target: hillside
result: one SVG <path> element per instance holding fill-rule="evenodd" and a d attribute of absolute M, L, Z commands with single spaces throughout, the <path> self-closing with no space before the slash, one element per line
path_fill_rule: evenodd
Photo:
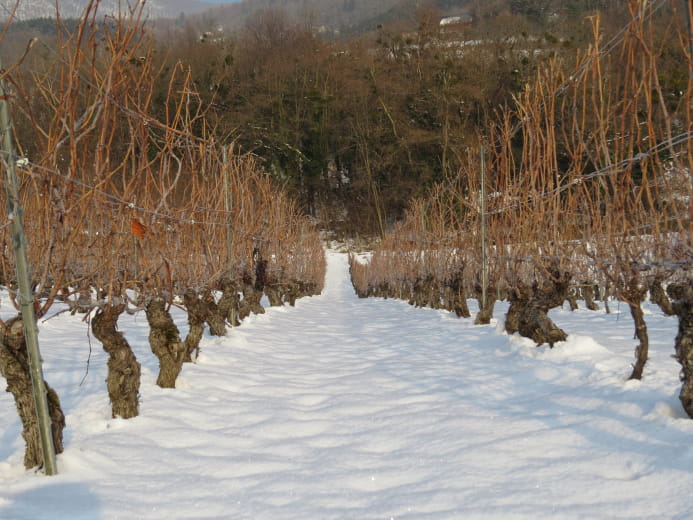
<path fill-rule="evenodd" d="M 290 18 L 308 20 L 322 28 L 324 32 L 334 35 L 353 35 L 371 31 L 380 25 L 403 20 L 413 22 L 419 1 L 415 0 L 331 0 L 253 0 L 146 0 L 146 11 L 152 19 L 185 19 L 188 23 L 205 29 L 211 24 L 224 27 L 232 32 L 243 27 L 254 17 L 269 10 L 279 10 Z M 25 22 L 30 19 L 55 18 L 55 0 L 20 0 L 15 16 L 16 21 Z M 443 14 L 460 14 L 467 11 L 473 0 L 431 0 L 428 4 L 439 10 Z M 89 4 L 89 0 L 59 0 L 60 15 L 64 18 L 79 18 Z M 102 16 L 117 13 L 120 0 L 101 0 L 98 13 Z M 15 0 L 0 0 L 0 20 L 7 20 L 15 5 Z"/>
<path fill-rule="evenodd" d="M 474 2 L 470 0 L 432 0 L 428 2 L 422 2 L 415 0 L 380 0 L 376 2 L 369 0 L 286 0 L 279 2 L 272 0 L 243 0 L 238 3 L 220 6 L 213 11 L 215 23 L 219 23 L 233 30 L 242 27 L 247 21 L 260 13 L 273 9 L 279 9 L 290 18 L 307 20 L 311 20 L 322 28 L 323 32 L 336 35 L 355 35 L 371 31 L 383 24 L 401 21 L 413 21 L 418 7 L 423 4 L 430 6 L 440 11 L 442 15 L 466 13 Z M 200 21 L 209 20 L 209 12 L 197 17 Z"/>
<path fill-rule="evenodd" d="M 198 13 L 209 9 L 218 4 L 195 0 L 146 0 L 146 10 L 152 18 L 171 17 L 177 17 L 182 13 L 187 14 Z M 36 18 L 55 18 L 55 0 L 20 0 L 16 15 L 16 19 L 20 21 Z M 59 0 L 60 13 L 63 18 L 77 18 L 81 16 L 89 3 L 89 0 Z M 103 15 L 118 12 L 119 0 L 102 0 L 99 9 Z M 0 20 L 6 20 L 14 8 L 15 0 L 0 0 Z"/>

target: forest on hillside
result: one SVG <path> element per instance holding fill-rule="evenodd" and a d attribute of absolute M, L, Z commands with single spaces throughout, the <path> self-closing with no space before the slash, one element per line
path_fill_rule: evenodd
<path fill-rule="evenodd" d="M 478 136 L 485 134 L 491 118 L 518 95 L 540 65 L 556 59 L 563 71 L 571 69 L 592 38 L 591 18 L 599 14 L 601 37 L 606 39 L 618 31 L 628 16 L 627 0 L 577 0 L 569 2 L 541 2 L 529 0 L 398 2 L 379 2 L 380 10 L 375 12 L 371 2 L 346 0 L 305 3 L 286 1 L 252 0 L 226 7 L 246 12 L 241 28 L 224 25 L 223 9 L 214 10 L 218 18 L 192 17 L 150 27 L 129 59 L 131 68 L 147 67 L 156 72 L 158 82 L 152 95 L 153 108 L 163 115 L 172 72 L 182 69 L 189 75 L 215 140 L 254 154 L 273 179 L 295 197 L 306 214 L 315 218 L 323 228 L 346 234 L 381 235 L 402 217 L 410 200 L 423 195 L 437 182 L 457 174 L 470 147 L 477 147 Z M 665 33 L 674 5 L 683 10 L 683 1 L 666 2 L 656 15 L 663 40 L 658 59 L 663 84 L 672 97 L 685 90 L 686 62 L 676 43 L 676 35 Z M 10 29 L 2 44 L 10 60 L 21 54 L 36 28 L 25 22 Z M 325 21 L 334 24 L 337 11 L 364 21 L 352 35 L 325 31 Z M 24 60 L 35 70 L 50 67 L 51 54 L 38 46 Z M 36 153 L 30 138 L 21 142 L 27 154 Z M 45 29 L 39 38 L 47 42 L 56 37 Z M 450 19 L 456 23 L 440 24 L 444 17 L 458 14 L 466 16 Z M 20 117 L 16 124 L 20 128 L 29 124 Z"/>

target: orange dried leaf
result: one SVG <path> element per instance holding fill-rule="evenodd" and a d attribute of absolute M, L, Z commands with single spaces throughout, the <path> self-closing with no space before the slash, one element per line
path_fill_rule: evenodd
<path fill-rule="evenodd" d="M 131 233 L 138 238 L 142 238 L 148 229 L 135 218 L 131 218 Z"/>

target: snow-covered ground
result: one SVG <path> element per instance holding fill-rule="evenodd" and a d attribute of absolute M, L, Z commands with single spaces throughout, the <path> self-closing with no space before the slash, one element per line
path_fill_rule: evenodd
<path fill-rule="evenodd" d="M 23 446 L 18 418 L 10 394 L 0 394 L 0 518 L 8 520 L 67 519 L 294 519 L 651 518 L 693 518 L 693 422 L 685 417 L 678 400 L 678 365 L 671 357 L 677 321 L 647 306 L 652 355 L 642 382 L 626 381 L 633 357 L 633 327 L 627 308 L 613 304 L 613 313 L 559 310 L 551 316 L 572 335 L 552 350 L 503 333 L 496 320 L 491 326 L 474 326 L 471 319 L 458 319 L 446 312 L 414 308 L 401 301 L 356 298 L 348 280 L 346 255 L 330 253 L 325 293 L 250 318 L 223 338 L 205 337 L 198 363 L 186 365 L 175 390 L 163 390 L 154 385 L 158 363 L 148 348 L 145 316 L 123 317 L 121 325 L 143 366 L 140 416 L 132 420 L 112 419 L 105 386 L 106 355 L 78 316 L 60 315 L 39 324 L 46 380 L 58 390 L 67 419 L 64 453 L 58 457 L 59 476 L 49 477 L 22 469 Z M 0 310 L 6 316 L 10 307 L 5 295 Z M 501 321 L 505 307 L 499 304 L 495 316 Z M 175 316 L 182 330 L 185 317 L 180 313 Z"/>

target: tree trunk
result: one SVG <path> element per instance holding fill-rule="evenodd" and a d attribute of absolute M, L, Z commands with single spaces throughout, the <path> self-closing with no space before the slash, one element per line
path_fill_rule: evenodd
<path fill-rule="evenodd" d="M 264 314 L 265 311 L 260 302 L 263 294 L 263 292 L 258 290 L 252 285 L 246 284 L 243 290 L 243 299 L 241 302 L 239 313 L 239 318 L 241 321 L 247 317 L 252 313 L 259 314 Z"/>
<path fill-rule="evenodd" d="M 641 380 L 643 371 L 648 358 L 649 342 L 646 323 L 645 322 L 643 312 L 640 304 L 633 304 L 629 302 L 628 304 L 635 324 L 635 335 L 640 342 L 635 350 L 636 361 L 629 379 L 636 379 Z"/>
<path fill-rule="evenodd" d="M 159 361 L 159 374 L 157 380 L 157 385 L 163 388 L 175 388 L 175 382 L 182 368 L 183 363 L 186 357 L 186 347 L 185 342 L 181 341 L 179 331 L 166 308 L 166 302 L 161 298 L 155 296 L 147 305 L 145 311 L 150 328 L 149 341 L 152 352 L 156 355 Z"/>
<path fill-rule="evenodd" d="M 599 306 L 595 303 L 594 298 L 594 290 L 593 285 L 586 282 L 582 288 L 582 294 L 587 308 L 592 311 L 596 311 L 600 310 Z"/>
<path fill-rule="evenodd" d="M 651 302 L 659 306 L 663 313 L 668 316 L 673 316 L 675 313 L 671 303 L 662 285 L 662 280 L 659 278 L 655 278 L 650 285 L 650 298 Z"/>
<path fill-rule="evenodd" d="M 446 288 L 447 292 L 446 299 L 448 300 L 447 305 L 450 311 L 454 311 L 457 317 L 470 318 L 471 314 L 468 307 L 464 289 L 463 268 L 458 269 L 449 281 Z"/>
<path fill-rule="evenodd" d="M 268 299 L 271 306 L 275 307 L 279 306 L 283 306 L 283 303 L 281 295 L 281 290 L 277 284 L 269 284 L 264 286 L 264 292 Z"/>
<path fill-rule="evenodd" d="M 204 332 L 204 325 L 210 313 L 210 310 L 206 302 L 202 299 L 192 290 L 187 290 L 183 296 L 183 302 L 187 312 L 188 318 L 189 330 L 185 340 L 185 349 L 184 362 L 191 362 L 193 358 L 193 351 L 196 358 L 199 354 L 199 344 Z"/>
<path fill-rule="evenodd" d="M 641 303 L 645 294 L 645 289 L 641 288 L 636 285 L 628 289 L 624 294 L 624 298 L 629 307 L 634 322 L 635 330 L 635 336 L 640 342 L 635 350 L 636 361 L 629 379 L 634 379 L 641 380 L 643 371 L 648 358 L 649 350 L 649 341 L 646 323 L 644 318 L 644 314 L 641 307 Z"/>
<path fill-rule="evenodd" d="M 568 292 L 567 298 L 566 298 L 569 303 L 571 311 L 575 311 L 579 309 L 579 306 L 577 300 L 577 290 L 574 288 Z"/>
<path fill-rule="evenodd" d="M 429 307 L 437 310 L 444 309 L 443 298 L 442 299 L 443 291 L 441 286 L 436 280 L 432 279 L 429 284 L 428 293 Z"/>
<path fill-rule="evenodd" d="M 299 297 L 299 288 L 297 282 L 292 282 L 285 291 L 284 300 L 288 302 L 291 307 L 295 306 L 296 301 Z M 369 294 L 365 293 L 358 296 L 361 298 L 365 298 L 369 296 Z M 370 291 L 373 288 L 369 288 Z"/>
<path fill-rule="evenodd" d="M 532 339 L 539 346 L 547 342 L 552 349 L 556 342 L 565 341 L 568 335 L 550 319 L 547 314 L 547 310 L 538 301 L 532 300 L 521 314 L 518 331 L 523 336 Z"/>
<path fill-rule="evenodd" d="M 471 318 L 471 313 L 468 307 L 467 303 L 465 299 L 457 298 L 455 300 L 455 304 L 452 310 L 454 311 L 457 317 L 464 318 Z"/>
<path fill-rule="evenodd" d="M 413 296 L 409 303 L 414 306 L 421 308 L 441 309 L 440 296 L 440 291 L 436 286 L 432 277 L 430 275 L 425 278 L 417 280 L 414 284 Z"/>
<path fill-rule="evenodd" d="M 523 284 L 521 284 L 511 290 L 508 298 L 510 303 L 505 319 L 505 327 L 506 333 L 511 335 L 519 331 L 520 316 L 530 299 L 530 288 Z"/>
<path fill-rule="evenodd" d="M 548 311 L 553 308 L 561 306 L 567 297 L 571 275 L 565 271 L 560 271 L 556 266 L 549 269 L 550 277 L 544 280 L 541 286 L 537 282 L 530 290 L 527 286 L 514 290 L 518 295 L 515 302 L 511 299 L 511 307 L 506 318 L 506 330 L 510 333 L 517 331 L 523 336 L 531 339 L 539 346 L 547 342 L 551 348 L 557 342 L 566 340 L 568 335 L 548 317 Z M 524 299 L 528 294 L 532 294 L 523 306 L 522 304 Z"/>
<path fill-rule="evenodd" d="M 690 418 L 693 418 L 693 284 L 691 280 L 683 283 L 669 285 L 667 291 L 672 300 L 672 309 L 678 317 L 679 323 L 675 346 L 676 358 L 682 366 L 680 377 L 682 385 L 679 395 L 680 400 L 684 409 Z"/>
<path fill-rule="evenodd" d="M 22 436 L 25 441 L 24 465 L 26 469 L 43 466 L 44 462 L 40 439 L 36 409 L 32 389 L 27 350 L 21 316 L 17 316 L 7 321 L 6 328 L 0 326 L 0 373 L 7 381 L 7 391 L 12 393 L 23 427 Z M 44 381 L 47 393 L 48 408 L 51 421 L 51 429 L 55 453 L 63 453 L 63 431 L 65 424 L 65 420 L 57 393 Z"/>
<path fill-rule="evenodd" d="M 475 325 L 484 325 L 489 324 L 492 318 L 496 300 L 497 291 L 495 287 L 490 286 L 487 288 L 485 305 L 483 304 L 481 296 L 481 287 L 477 286 L 477 299 L 479 307 L 479 311 L 476 316 L 474 321 Z"/>
<path fill-rule="evenodd" d="M 320 286 L 320 284 L 313 282 L 306 282 L 303 284 L 305 288 L 305 296 L 313 296 L 320 295 L 322 290 Z"/>
<path fill-rule="evenodd" d="M 230 325 L 233 327 L 240 325 L 239 315 L 240 305 L 239 288 L 233 280 L 229 279 L 223 279 L 221 285 L 222 295 L 217 306 L 219 316 Z M 210 332 L 215 335 L 219 335 L 212 330 L 210 325 Z"/>
<path fill-rule="evenodd" d="M 263 259 L 261 252 L 256 248 L 253 254 L 253 259 L 255 267 L 254 272 L 254 286 L 257 291 L 263 291 L 264 287 L 268 284 L 267 261 Z"/>
<path fill-rule="evenodd" d="M 606 284 L 601 290 L 601 298 L 604 304 L 604 308 L 607 315 L 611 313 L 609 305 L 609 300 L 611 296 L 611 288 L 609 284 Z"/>
<path fill-rule="evenodd" d="M 118 318 L 125 308 L 125 304 L 114 306 L 108 305 L 98 310 L 91 321 L 91 326 L 94 336 L 102 343 L 104 351 L 109 354 L 108 367 L 108 373 L 106 381 L 112 409 L 112 418 L 118 416 L 127 419 L 138 416 L 138 401 L 140 382 L 140 365 L 126 339 L 116 328 Z"/>
<path fill-rule="evenodd" d="M 457 317 L 467 318 L 471 318 L 471 313 L 468 306 L 464 291 L 460 289 L 453 294 L 453 304 L 452 309 L 455 313 Z"/>
<path fill-rule="evenodd" d="M 215 301 L 211 291 L 207 291 L 200 300 L 205 309 L 204 314 L 204 320 L 209 327 L 210 333 L 214 336 L 226 336 L 226 313 L 229 312 L 227 308 L 222 309 L 220 307 L 224 298 L 223 294 L 218 305 Z"/>

